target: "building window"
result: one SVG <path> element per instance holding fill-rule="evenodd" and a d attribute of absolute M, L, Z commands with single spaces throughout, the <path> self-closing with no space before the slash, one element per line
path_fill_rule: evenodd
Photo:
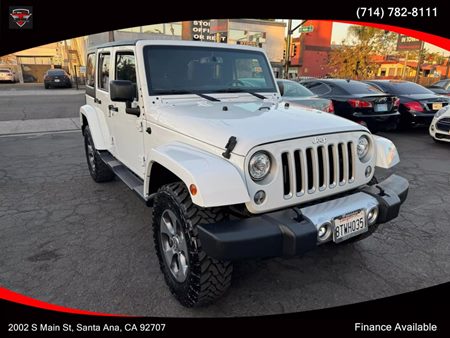
<path fill-rule="evenodd" d="M 386 69 L 385 68 L 381 68 L 380 71 L 380 76 L 382 76 L 382 77 L 386 76 Z"/>
<path fill-rule="evenodd" d="M 249 31 L 245 30 L 241 30 L 229 29 L 228 39 L 229 43 L 233 44 L 252 45 L 250 46 L 262 47 L 266 40 L 266 32 Z"/>
<path fill-rule="evenodd" d="M 395 76 L 395 70 L 397 69 L 393 68 L 389 68 L 389 72 L 388 75 L 391 76 Z"/>

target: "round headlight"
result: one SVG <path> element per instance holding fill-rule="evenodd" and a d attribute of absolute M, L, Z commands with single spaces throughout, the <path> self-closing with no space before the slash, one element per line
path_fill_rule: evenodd
<path fill-rule="evenodd" d="M 357 152 L 359 159 L 362 159 L 368 154 L 369 150 L 369 144 L 370 146 L 369 140 L 367 136 L 364 135 L 359 138 L 357 146 Z"/>
<path fill-rule="evenodd" d="M 270 157 L 267 153 L 263 152 L 256 152 L 251 158 L 249 164 L 249 171 L 250 175 L 253 180 L 258 181 L 264 179 L 270 171 L 271 166 L 271 162 Z"/>
<path fill-rule="evenodd" d="M 449 108 L 448 107 L 450 106 L 447 106 L 443 108 L 436 112 L 434 116 L 436 118 L 438 118 L 444 114 Z"/>

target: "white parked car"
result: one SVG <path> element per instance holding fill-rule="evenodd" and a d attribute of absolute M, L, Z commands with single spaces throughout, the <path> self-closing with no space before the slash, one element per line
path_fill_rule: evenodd
<path fill-rule="evenodd" d="M 0 71 L 0 82 L 3 81 L 9 81 L 7 82 L 15 83 L 16 81 L 15 72 L 12 71 L 12 70 L 4 68 L 1 68 Z"/>
<path fill-rule="evenodd" d="M 438 111 L 434 116 L 429 128 L 429 132 L 433 139 L 438 142 L 450 142 L 450 105 L 447 105 Z"/>
<path fill-rule="evenodd" d="M 375 167 L 390 168 L 400 162 L 394 143 L 385 138 L 374 136 L 363 126 L 331 114 L 308 108 L 295 108 L 282 100 L 266 55 L 261 48 L 201 42 L 140 40 L 132 42 L 116 42 L 100 46 L 87 52 L 86 104 L 79 109 L 88 165 L 92 178 L 97 182 L 106 182 L 118 177 L 152 208 L 153 237 L 162 273 L 171 291 L 182 305 L 190 307 L 208 304 L 222 295 L 230 285 L 233 261 L 246 258 L 298 255 L 325 243 L 334 244 L 362 239 L 374 232 L 379 224 L 396 218 L 408 192 L 409 184 L 404 178 L 394 174 L 379 184 L 374 177 Z"/>

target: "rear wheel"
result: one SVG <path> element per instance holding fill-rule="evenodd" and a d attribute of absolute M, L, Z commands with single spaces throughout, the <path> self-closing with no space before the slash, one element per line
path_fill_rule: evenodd
<path fill-rule="evenodd" d="M 91 176 L 96 182 L 105 182 L 113 180 L 115 176 L 112 170 L 103 162 L 98 153 L 95 147 L 89 127 L 90 126 L 85 126 L 84 130 L 85 152 L 88 165 Z"/>
<path fill-rule="evenodd" d="M 44 85 L 45 89 L 49 89 L 50 88 L 49 84 L 46 84 Z"/>
<path fill-rule="evenodd" d="M 187 307 L 203 306 L 213 302 L 224 294 L 230 285 L 233 267 L 231 262 L 221 261 L 208 256 L 203 250 L 198 235 L 197 225 L 215 223 L 225 218 L 223 211 L 219 208 L 202 208 L 193 204 L 186 186 L 181 182 L 164 185 L 160 188 L 155 198 L 153 209 L 153 233 L 156 250 L 161 270 L 164 275 L 167 284 L 171 292 L 181 304 Z"/>

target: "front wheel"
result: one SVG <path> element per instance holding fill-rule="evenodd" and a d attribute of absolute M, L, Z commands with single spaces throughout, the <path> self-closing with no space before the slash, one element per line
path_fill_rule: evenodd
<path fill-rule="evenodd" d="M 186 186 L 180 182 L 163 185 L 156 195 L 153 208 L 153 236 L 161 270 L 164 275 L 167 284 L 171 292 L 183 306 L 190 307 L 204 306 L 213 302 L 224 294 L 230 285 L 233 267 L 231 262 L 221 261 L 208 256 L 202 249 L 198 236 L 197 225 L 215 223 L 224 219 L 225 215 L 220 208 L 202 208 L 193 204 Z"/>

